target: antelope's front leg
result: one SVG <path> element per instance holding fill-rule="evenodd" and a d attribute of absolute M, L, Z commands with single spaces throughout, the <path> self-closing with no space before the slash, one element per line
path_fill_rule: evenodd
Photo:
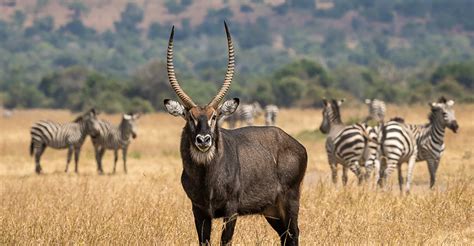
<path fill-rule="evenodd" d="M 209 214 L 208 214 L 204 211 L 194 205 L 193 206 L 192 208 L 195 222 L 195 226 L 197 231 L 198 236 L 200 245 L 210 245 L 211 228 L 212 224 L 212 219 Z"/>

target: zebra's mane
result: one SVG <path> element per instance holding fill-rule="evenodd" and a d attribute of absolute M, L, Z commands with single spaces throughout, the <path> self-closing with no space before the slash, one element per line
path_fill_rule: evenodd
<path fill-rule="evenodd" d="M 79 122 L 83 121 L 83 115 L 78 116 L 73 122 L 76 123 L 81 123 Z"/>
<path fill-rule="evenodd" d="M 335 123 L 342 123 L 340 112 L 339 106 L 337 100 L 333 99 L 332 99 L 331 103 L 331 107 L 333 111 L 333 113 L 337 122 Z"/>
<path fill-rule="evenodd" d="M 442 96 L 438 99 L 438 103 L 447 103 L 447 99 L 443 96 Z"/>
<path fill-rule="evenodd" d="M 89 110 L 85 113 L 79 116 L 72 122 L 77 123 L 78 123 L 84 120 L 84 116 L 85 116 L 90 113 L 93 113 L 95 116 L 97 113 L 95 109 L 96 108 L 93 108 Z"/>
<path fill-rule="evenodd" d="M 401 117 L 396 116 L 398 117 L 391 118 L 390 121 L 394 121 L 400 123 L 405 123 L 405 119 Z"/>
<path fill-rule="evenodd" d="M 441 108 L 432 108 L 431 111 L 428 116 L 429 122 L 427 125 L 435 122 L 438 119 L 436 119 L 439 114 L 442 110 Z"/>

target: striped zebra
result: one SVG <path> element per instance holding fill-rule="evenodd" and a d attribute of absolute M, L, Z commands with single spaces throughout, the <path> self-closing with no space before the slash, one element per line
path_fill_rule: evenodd
<path fill-rule="evenodd" d="M 265 124 L 268 126 L 272 126 L 275 125 L 277 116 L 279 111 L 279 109 L 276 105 L 270 104 L 271 105 L 267 105 L 264 109 Z"/>
<path fill-rule="evenodd" d="M 131 139 L 129 137 L 136 138 L 137 134 L 136 127 L 136 121 L 140 116 L 140 114 L 135 113 L 130 113 L 128 114 L 124 114 L 120 123 L 119 126 L 115 126 L 106 121 L 102 120 L 98 120 L 99 126 L 99 133 L 92 138 L 92 142 L 94 147 L 97 164 L 99 173 L 103 173 L 102 163 L 102 159 L 106 149 L 114 150 L 114 160 L 113 173 L 117 172 L 116 171 L 116 165 L 118 158 L 118 150 L 121 149 L 122 151 L 122 155 L 124 168 L 124 172 L 127 173 L 127 168 L 126 164 L 127 158 L 127 152 Z"/>
<path fill-rule="evenodd" d="M 332 179 L 333 183 L 337 184 L 337 164 L 341 164 L 343 167 L 342 181 L 345 186 L 348 180 L 347 173 L 348 168 L 358 177 L 359 183 L 364 179 L 369 177 L 374 167 L 378 167 L 377 150 L 377 133 L 376 128 L 370 127 L 365 124 L 361 123 L 346 126 L 342 122 L 339 109 L 344 100 L 329 100 L 323 99 L 324 106 L 323 111 L 323 120 L 320 127 L 321 132 L 328 135 L 326 141 L 326 149 L 329 163 L 332 173 Z M 360 166 L 365 166 L 365 176 L 360 172 Z"/>
<path fill-rule="evenodd" d="M 366 122 L 373 120 L 377 121 L 380 125 L 384 120 L 385 115 L 386 111 L 386 106 L 384 102 L 384 101 L 376 99 L 365 99 L 365 102 L 368 106 L 369 115 L 367 117 L 365 121 Z"/>
<path fill-rule="evenodd" d="M 412 180 L 414 166 L 418 151 L 415 137 L 407 124 L 405 124 L 404 119 L 397 117 L 384 124 L 381 129 L 380 152 L 380 162 L 381 164 L 379 178 L 378 182 L 381 187 L 396 167 L 397 168 L 398 174 L 399 187 L 401 192 L 403 191 L 403 176 L 401 168 L 402 164 L 406 162 L 408 163 L 406 186 L 407 193 L 409 193 Z"/>
<path fill-rule="evenodd" d="M 233 114 L 225 118 L 223 118 L 223 121 L 228 122 L 229 126 L 230 130 L 231 129 L 235 128 L 238 122 L 244 122 L 248 126 L 252 126 L 254 122 L 254 119 L 259 117 L 262 113 L 262 110 L 263 112 L 261 105 L 257 102 L 255 102 L 251 104 L 241 104 Z"/>
<path fill-rule="evenodd" d="M 416 161 L 426 161 L 430 176 L 430 189 L 434 186 L 436 178 L 436 173 L 445 148 L 444 140 L 445 128 L 450 128 L 455 134 L 459 127 L 455 116 L 455 112 L 453 108 L 455 102 L 442 97 L 436 102 L 429 103 L 431 111 L 428 117 L 429 121 L 427 124 L 419 125 L 409 124 L 408 127 L 412 132 L 416 140 L 416 143 L 418 150 Z"/>
<path fill-rule="evenodd" d="M 97 128 L 96 111 L 93 108 L 77 118 L 72 122 L 66 123 L 59 123 L 47 120 L 42 120 L 34 124 L 31 128 L 31 135 L 30 154 L 31 156 L 35 155 L 35 169 L 36 173 L 40 174 L 42 170 L 40 163 L 41 157 L 47 146 L 56 149 L 63 149 L 68 148 L 67 160 L 65 172 L 67 172 L 72 155 L 74 151 L 75 163 L 75 172 L 78 173 L 78 162 L 81 148 L 87 135 L 93 135 L 97 134 Z"/>

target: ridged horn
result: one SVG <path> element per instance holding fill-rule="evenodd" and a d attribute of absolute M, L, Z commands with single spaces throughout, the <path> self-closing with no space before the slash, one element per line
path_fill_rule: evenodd
<path fill-rule="evenodd" d="M 234 73 L 235 62 L 233 45 L 230 33 L 226 22 L 224 20 L 225 29 L 227 38 L 228 46 L 228 63 L 227 70 L 223 84 L 220 90 L 217 94 L 212 100 L 212 101 L 208 104 L 214 108 L 217 108 L 219 104 L 222 100 L 226 94 L 230 87 Z"/>
<path fill-rule="evenodd" d="M 184 91 L 181 87 L 177 80 L 173 63 L 173 43 L 174 31 L 174 27 L 173 25 L 171 32 L 168 44 L 167 55 L 167 71 L 170 84 L 173 89 L 177 95 L 183 103 L 185 108 L 189 109 L 196 106 L 196 105 L 192 100 Z"/>

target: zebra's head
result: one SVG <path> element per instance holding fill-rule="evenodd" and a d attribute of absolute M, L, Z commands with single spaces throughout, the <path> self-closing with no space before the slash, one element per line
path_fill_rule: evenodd
<path fill-rule="evenodd" d="M 206 105 L 200 106 L 194 103 L 192 99 L 187 95 L 181 87 L 176 78 L 173 62 L 173 46 L 174 26 L 172 29 L 168 45 L 167 64 L 168 75 L 171 86 L 183 104 L 169 99 L 164 99 L 164 104 L 167 112 L 174 116 L 179 116 L 186 120 L 186 124 L 184 130 L 185 135 L 190 144 L 195 147 L 196 153 L 207 153 L 215 143 L 218 135 L 218 122 L 221 117 L 230 115 L 235 112 L 239 104 L 239 99 L 235 98 L 221 103 L 231 84 L 234 72 L 234 50 L 230 34 L 226 23 L 224 23 L 228 42 L 228 53 L 229 57 L 226 75 L 222 87 L 215 97 Z"/>
<path fill-rule="evenodd" d="M 86 132 L 92 137 L 93 137 L 97 136 L 100 132 L 100 126 L 97 118 L 98 112 L 93 108 L 78 117 L 73 121 L 75 122 L 84 124 Z"/>
<path fill-rule="evenodd" d="M 444 97 L 440 97 L 437 102 L 428 103 L 431 108 L 430 120 L 437 120 L 441 123 L 443 127 L 446 127 L 450 129 L 456 134 L 459 127 L 455 116 L 455 112 L 453 108 L 455 102 L 452 100 L 448 100 Z"/>
<path fill-rule="evenodd" d="M 329 133 L 332 124 L 342 124 L 339 108 L 345 100 L 345 99 L 336 100 L 336 99 L 329 100 L 323 99 L 323 110 L 322 112 L 323 116 L 323 120 L 319 128 L 321 132 L 325 134 Z"/>
<path fill-rule="evenodd" d="M 127 114 L 123 114 L 122 118 L 121 127 L 122 131 L 124 131 L 123 133 L 128 136 L 131 134 L 132 138 L 134 138 L 134 140 L 137 136 L 136 122 L 140 117 L 141 115 L 138 113 L 129 113 Z"/>

